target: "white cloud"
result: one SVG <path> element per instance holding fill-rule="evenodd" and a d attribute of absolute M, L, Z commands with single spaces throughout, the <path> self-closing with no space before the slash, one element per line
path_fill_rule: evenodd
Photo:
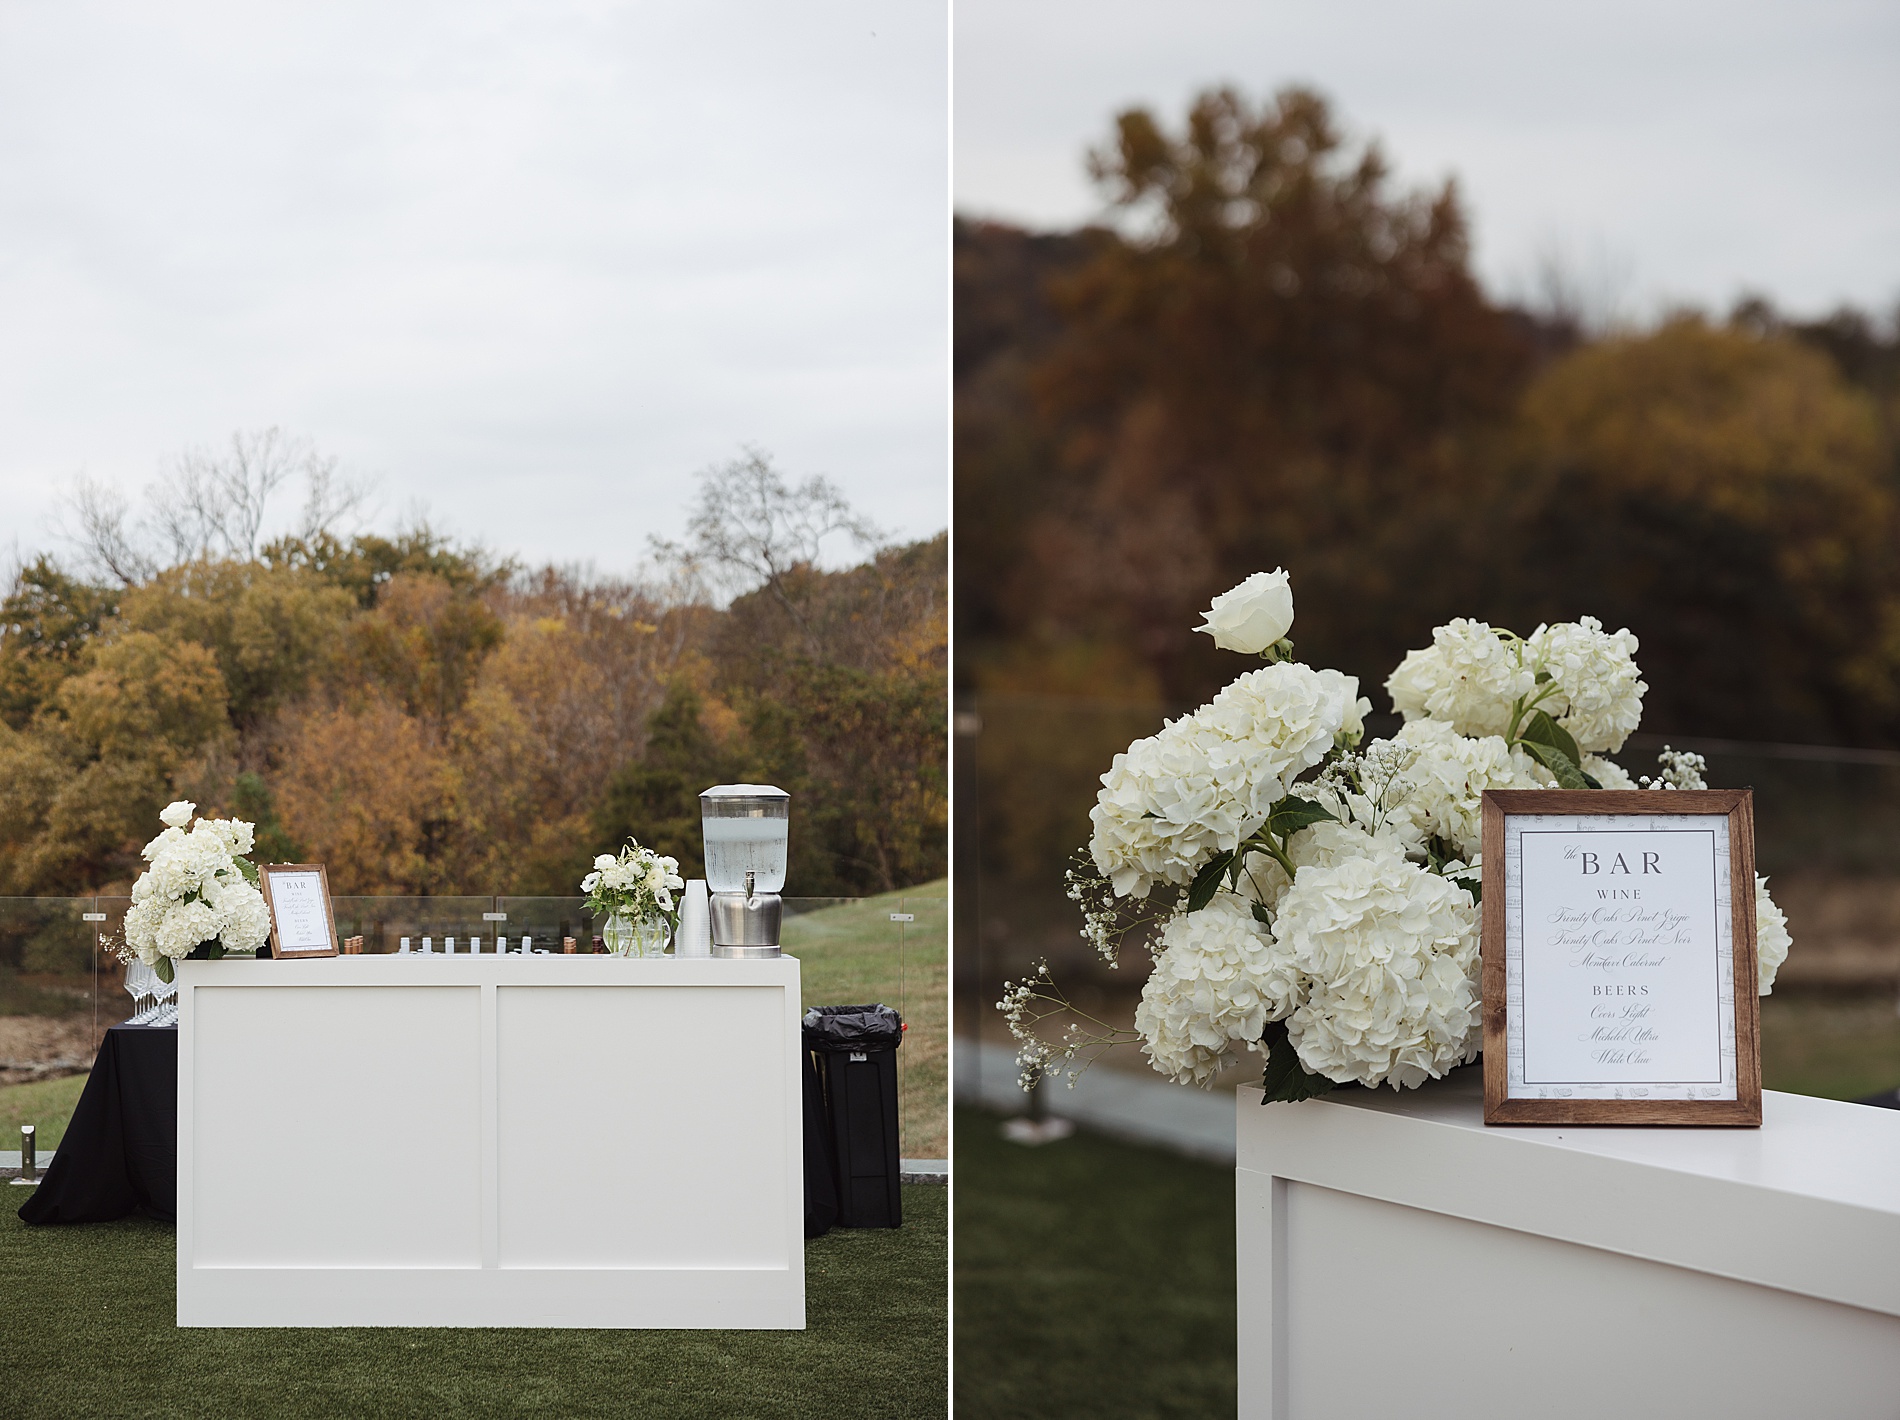
<path fill-rule="evenodd" d="M 38 544 L 57 481 L 78 471 L 138 488 L 179 448 L 277 424 L 380 479 L 386 509 L 423 501 L 455 531 L 508 551 L 629 571 L 650 532 L 678 532 L 695 470 L 759 444 L 792 476 L 827 473 L 877 522 L 922 536 L 947 522 L 947 32 L 943 6 L 882 0 L 807 0 L 803 4 L 369 3 L 187 4 L 93 3 L 0 10 L 0 485 L 11 536 Z"/>

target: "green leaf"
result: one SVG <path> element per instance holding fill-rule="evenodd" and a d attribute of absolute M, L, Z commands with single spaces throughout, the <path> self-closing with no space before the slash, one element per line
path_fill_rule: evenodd
<path fill-rule="evenodd" d="M 1335 1088 L 1335 1082 L 1323 1076 L 1308 1072 L 1301 1063 L 1290 1041 L 1286 1022 L 1269 1022 L 1262 1039 L 1268 1047 L 1268 1056 L 1263 1077 L 1264 1096 L 1263 1103 L 1297 1101 L 1322 1095 Z"/>
<path fill-rule="evenodd" d="M 1257 922 L 1266 927 L 1271 928 L 1273 923 L 1272 913 L 1260 902 L 1255 902 L 1251 904 L 1251 913 Z"/>
<path fill-rule="evenodd" d="M 1582 754 L 1574 738 L 1545 711 L 1540 709 L 1534 712 L 1521 737 L 1528 747 L 1535 744 L 1545 745 L 1563 754 L 1573 766 L 1581 766 Z"/>
<path fill-rule="evenodd" d="M 1561 750 L 1540 742 L 1526 740 L 1524 744 L 1525 749 L 1548 768 L 1556 778 L 1561 789 L 1582 790 L 1590 787 L 1576 763 Z"/>
<path fill-rule="evenodd" d="M 255 886 L 259 883 L 259 872 L 256 866 L 248 859 L 238 856 L 235 861 L 241 873 L 249 883 Z"/>
<path fill-rule="evenodd" d="M 1189 888 L 1186 904 L 1186 911 L 1197 911 L 1207 906 L 1219 888 L 1221 879 L 1235 856 L 1229 851 L 1218 854 L 1200 869 Z"/>
<path fill-rule="evenodd" d="M 161 955 L 158 960 L 154 970 L 161 982 L 168 983 L 174 981 L 175 969 L 171 959 Z"/>
<path fill-rule="evenodd" d="M 1289 834 L 1312 824 L 1325 821 L 1337 821 L 1332 813 L 1317 803 L 1293 796 L 1288 796 L 1277 803 L 1271 812 L 1266 826 L 1268 830 L 1283 841 Z"/>
<path fill-rule="evenodd" d="M 1600 790 L 1604 787 L 1596 778 L 1587 772 L 1583 772 L 1581 776 L 1589 789 Z"/>

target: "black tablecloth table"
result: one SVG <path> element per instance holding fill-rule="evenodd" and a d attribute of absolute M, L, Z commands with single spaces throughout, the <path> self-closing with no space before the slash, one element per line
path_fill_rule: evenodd
<path fill-rule="evenodd" d="M 174 1027 L 117 1026 L 107 1032 L 75 1111 L 41 1184 L 17 1212 L 28 1224 L 64 1224 L 109 1221 L 142 1209 L 157 1220 L 174 1221 L 176 1211 L 178 1030 Z"/>

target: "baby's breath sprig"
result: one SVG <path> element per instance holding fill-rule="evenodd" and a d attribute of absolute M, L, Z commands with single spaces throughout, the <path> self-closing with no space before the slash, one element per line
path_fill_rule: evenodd
<path fill-rule="evenodd" d="M 1115 1045 L 1137 1043 L 1141 1038 L 1136 1030 L 1113 1027 L 1073 1005 L 1053 982 L 1047 962 L 1039 960 L 1029 975 L 1016 982 L 1005 982 L 1003 996 L 997 1005 L 1018 1045 L 1019 1086 L 1028 1093 L 1046 1077 L 1067 1074 L 1070 1088 L 1101 1053 Z M 1037 1031 L 1042 1023 L 1059 1014 L 1072 1017 L 1056 1041 L 1044 1040 Z"/>
<path fill-rule="evenodd" d="M 1079 907 L 1084 919 L 1080 934 L 1112 969 L 1119 966 L 1119 951 L 1124 939 L 1131 933 L 1138 933 L 1144 945 L 1149 933 L 1165 923 L 1174 913 L 1172 900 L 1139 900 L 1117 897 L 1109 880 L 1100 873 L 1086 849 L 1074 853 L 1065 876 L 1067 897 Z"/>
<path fill-rule="evenodd" d="M 1404 775 L 1418 757 L 1416 748 L 1397 741 L 1376 741 L 1364 751 L 1338 754 L 1325 765 L 1314 781 L 1337 797 L 1345 806 L 1352 819 L 1375 836 L 1383 830 L 1387 818 L 1401 805 L 1410 791 Z"/>
<path fill-rule="evenodd" d="M 1656 777 L 1642 776 L 1637 781 L 1640 788 L 1663 790 L 1701 790 L 1708 788 L 1705 777 L 1707 768 L 1706 758 L 1698 753 L 1685 751 L 1679 753 L 1666 744 L 1658 757 L 1660 772 Z"/>

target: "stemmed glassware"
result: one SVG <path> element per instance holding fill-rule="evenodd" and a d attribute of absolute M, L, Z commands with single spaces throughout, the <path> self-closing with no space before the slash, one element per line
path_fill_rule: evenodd
<path fill-rule="evenodd" d="M 140 961 L 134 960 L 126 966 L 123 988 L 134 998 L 135 1014 L 124 1023 L 130 1025 L 165 1025 L 175 1023 L 177 1018 L 176 993 L 176 980 L 165 982 L 160 979 L 155 970 Z"/>

